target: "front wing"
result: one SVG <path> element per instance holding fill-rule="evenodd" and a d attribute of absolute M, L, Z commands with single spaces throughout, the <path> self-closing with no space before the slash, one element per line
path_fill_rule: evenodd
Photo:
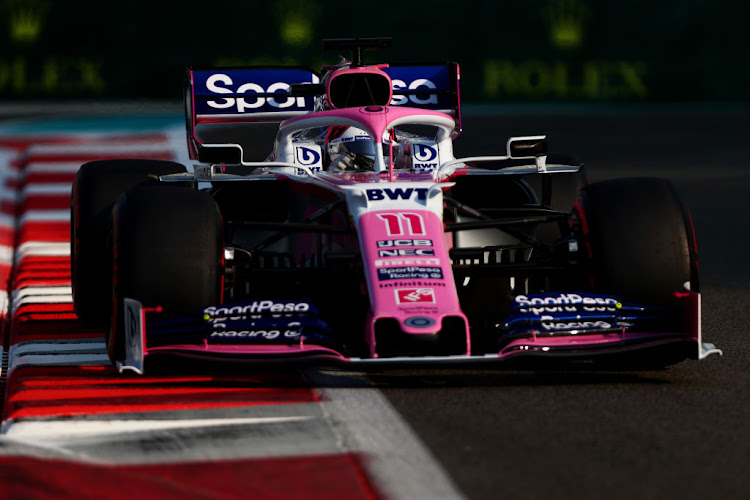
<path fill-rule="evenodd" d="M 701 321 L 701 295 L 689 291 L 676 294 L 678 306 L 674 308 L 651 308 L 622 302 L 615 296 L 573 293 L 532 294 L 515 298 L 512 313 L 498 327 L 496 349 L 486 352 L 440 356 L 426 355 L 379 357 L 375 345 L 368 356 L 360 357 L 348 355 L 312 304 L 304 302 L 254 301 L 206 308 L 193 318 L 163 318 L 159 308 L 145 308 L 137 300 L 125 299 L 125 359 L 116 362 L 118 369 L 144 373 L 144 359 L 157 355 L 272 362 L 308 361 L 360 365 L 383 364 L 433 365 L 440 364 L 494 363 L 501 365 L 510 360 L 531 361 L 545 360 L 584 361 L 609 360 L 635 365 L 645 360 L 654 365 L 673 363 L 687 358 L 702 359 L 712 354 L 722 354 L 714 345 L 702 342 Z"/>

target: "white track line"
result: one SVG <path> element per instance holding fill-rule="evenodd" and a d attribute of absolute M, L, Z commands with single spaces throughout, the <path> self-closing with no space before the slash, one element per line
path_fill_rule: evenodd
<path fill-rule="evenodd" d="M 67 455 L 79 460 L 118 464 L 159 464 L 211 460 L 290 458 L 341 454 L 317 403 L 302 403 L 293 405 L 232 407 L 217 409 L 183 410 L 177 418 L 169 418 L 175 411 L 155 418 L 148 414 L 128 414 L 113 419 L 90 417 L 75 419 L 43 420 L 23 419 L 4 423 L 4 435 L 0 436 L 0 449 L 29 448 L 44 456 L 52 454 Z M 51 423 L 55 428 L 44 428 Z"/>
<path fill-rule="evenodd" d="M 370 387 L 349 388 L 320 388 L 315 390 L 321 395 L 324 412 L 332 428 L 337 432 L 340 446 L 344 452 L 362 453 L 366 455 L 365 466 L 369 476 L 379 490 L 389 499 L 457 499 L 464 498 L 426 447 L 378 389 Z M 309 369 L 305 374 L 317 385 L 325 385 L 327 378 L 319 372 Z M 370 385 L 365 376 L 360 376 L 361 384 Z"/>

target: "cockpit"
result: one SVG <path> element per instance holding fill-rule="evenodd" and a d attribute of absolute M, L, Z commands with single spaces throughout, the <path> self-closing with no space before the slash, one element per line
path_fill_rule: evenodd
<path fill-rule="evenodd" d="M 390 169 L 407 170 L 415 172 L 430 172 L 436 170 L 442 161 L 452 160 L 452 145 L 447 127 L 421 122 L 416 123 L 402 122 L 381 132 L 380 138 L 366 129 L 366 123 L 346 124 L 333 124 L 329 126 L 300 129 L 291 134 L 289 146 L 294 149 L 294 163 L 305 166 L 314 172 L 328 171 L 334 173 L 361 172 L 382 172 Z M 277 161 L 289 161 L 290 155 L 278 150 Z"/>

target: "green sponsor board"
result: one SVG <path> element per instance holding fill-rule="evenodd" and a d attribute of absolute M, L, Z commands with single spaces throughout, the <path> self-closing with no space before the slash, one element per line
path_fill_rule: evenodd
<path fill-rule="evenodd" d="M 0 100 L 81 99 L 180 99 L 185 66 L 232 65 L 299 65 L 314 68 L 336 62 L 336 54 L 321 51 L 321 38 L 393 36 L 393 50 L 366 54 L 366 62 L 434 62 L 452 60 L 461 64 L 463 100 L 470 102 L 747 100 L 745 89 L 750 78 L 750 58 L 746 52 L 742 23 L 750 16 L 750 3 L 738 0 L 684 0 L 680 2 L 633 0 L 479 0 L 388 3 L 298 0 L 214 2 L 162 0 L 115 3 L 80 0 L 0 0 Z"/>

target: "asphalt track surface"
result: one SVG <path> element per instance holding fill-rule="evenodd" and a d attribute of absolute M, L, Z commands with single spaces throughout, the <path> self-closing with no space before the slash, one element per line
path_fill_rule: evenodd
<path fill-rule="evenodd" d="M 750 159 L 747 136 L 750 131 L 750 114 L 726 111 L 721 113 L 684 110 L 672 111 L 475 116 L 464 118 L 464 133 L 456 142 L 457 155 L 498 152 L 508 136 L 547 133 L 552 151 L 577 154 L 586 164 L 593 181 L 626 176 L 656 176 L 671 179 L 691 210 L 696 231 L 702 277 L 704 341 L 715 343 L 725 354 L 700 361 L 688 361 L 660 371 L 617 373 L 577 373 L 476 371 L 386 374 L 369 376 L 439 460 L 463 494 L 476 499 L 551 498 L 658 498 L 663 499 L 750 498 L 750 275 L 747 201 L 750 194 Z"/>
<path fill-rule="evenodd" d="M 682 107 L 661 107 L 594 111 L 560 110 L 555 112 L 472 108 L 464 115 L 463 132 L 455 144 L 456 157 L 502 153 L 509 136 L 547 134 L 552 152 L 575 155 L 585 164 L 592 181 L 641 176 L 669 178 L 691 210 L 697 239 L 702 282 L 704 339 L 723 350 L 724 356 L 684 362 L 663 370 L 639 372 L 583 372 L 476 370 L 393 371 L 367 374 L 368 379 L 387 398 L 468 498 L 487 499 L 573 498 L 578 499 L 624 498 L 693 499 L 750 497 L 750 263 L 747 257 L 750 225 L 745 217 L 750 188 L 750 112 Z M 346 387 L 347 376 L 338 376 L 327 383 Z"/>
<path fill-rule="evenodd" d="M 363 374 L 326 369 L 307 379 L 324 392 L 355 395 L 363 387 L 376 387 L 450 477 L 459 492 L 471 499 L 556 498 L 657 498 L 662 499 L 747 498 L 750 494 L 750 349 L 748 339 L 750 292 L 750 267 L 745 256 L 748 240 L 744 208 L 750 191 L 746 137 L 750 129 L 750 112 L 680 110 L 530 113 L 506 112 L 501 109 L 466 114 L 463 133 L 456 143 L 457 156 L 501 152 L 508 136 L 547 133 L 553 151 L 576 154 L 584 160 L 593 181 L 626 176 L 656 176 L 670 178 L 691 209 L 697 235 L 702 279 L 704 340 L 716 344 L 725 354 L 700 361 L 688 361 L 658 372 L 582 372 L 479 370 L 395 370 Z M 161 435 L 164 444 L 173 443 L 166 432 Z M 232 417 L 239 413 L 224 409 L 221 414 Z M 173 450 L 150 450 L 157 454 Z"/>

